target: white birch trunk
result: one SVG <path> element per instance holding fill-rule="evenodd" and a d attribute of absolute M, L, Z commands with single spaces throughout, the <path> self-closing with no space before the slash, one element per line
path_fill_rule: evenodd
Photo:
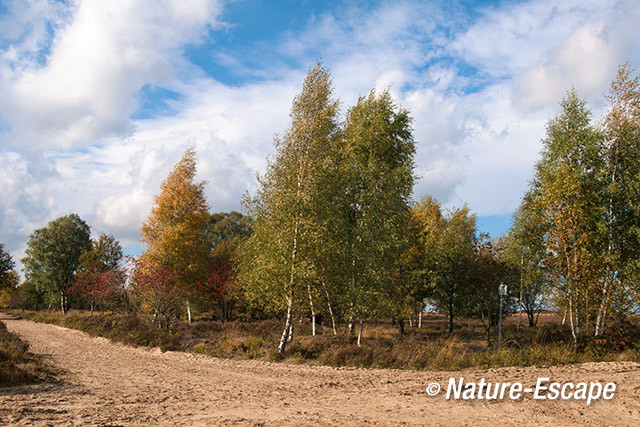
<path fill-rule="evenodd" d="M 329 293 L 326 287 L 326 285 L 323 278 L 322 283 L 322 285 L 326 295 L 328 308 L 332 324 L 333 331 L 334 335 L 337 335 L 337 331 L 336 327 L 335 318 L 332 307 L 332 305 Z"/>
<path fill-rule="evenodd" d="M 520 329 L 522 321 L 522 310 L 523 288 L 523 271 L 524 259 L 524 255 L 522 255 L 521 258 L 521 262 L 520 281 L 520 285 L 519 306 L 519 317 L 517 327 L 518 331 Z"/>
<path fill-rule="evenodd" d="M 611 196 L 609 200 L 609 239 L 607 253 L 607 273 L 605 283 L 603 287 L 602 298 L 595 324 L 595 337 L 599 337 L 602 333 L 604 318 L 606 314 L 609 297 L 608 293 L 609 289 L 609 285 L 612 280 L 611 254 L 613 249 L 613 239 L 611 225 L 613 218 L 613 197 Z M 612 176 L 612 184 L 615 184 L 616 180 L 616 169 L 614 168 Z M 616 145 L 615 155 L 616 163 L 617 165 L 618 151 L 618 145 Z"/>
<path fill-rule="evenodd" d="M 311 291 L 311 287 L 309 283 L 307 285 L 309 302 L 310 306 L 311 314 L 312 332 L 312 336 L 316 336 L 316 319 L 314 305 Z"/>
<path fill-rule="evenodd" d="M 284 353 L 288 339 L 289 339 L 290 331 L 292 324 L 291 317 L 292 319 L 292 300 L 290 297 L 288 301 L 287 315 L 285 325 L 279 346 L 278 351 L 280 354 Z"/>
<path fill-rule="evenodd" d="M 358 334 L 357 341 L 357 346 L 360 347 L 362 342 L 363 324 L 363 319 L 360 319 Z"/>

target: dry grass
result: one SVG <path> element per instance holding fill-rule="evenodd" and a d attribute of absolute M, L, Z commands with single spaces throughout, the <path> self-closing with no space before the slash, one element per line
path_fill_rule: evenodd
<path fill-rule="evenodd" d="M 8 331 L 4 323 L 0 321 L 0 387 L 8 387 L 28 384 L 36 382 L 46 377 L 50 376 L 51 372 L 47 369 L 41 360 L 28 352 L 28 345 L 16 335 Z"/>
<path fill-rule="evenodd" d="M 400 335 L 397 328 L 388 321 L 366 322 L 363 345 L 358 348 L 355 337 L 347 334 L 345 325 L 341 325 L 339 333 L 336 337 L 328 326 L 319 326 L 317 336 L 312 337 L 309 322 L 295 323 L 295 339 L 289 345 L 284 358 L 302 363 L 342 366 L 436 370 L 451 371 L 470 368 L 487 368 L 507 366 L 551 365 L 596 361 L 619 360 L 640 361 L 640 332 L 632 327 L 626 337 L 611 337 L 606 340 L 584 340 L 576 351 L 573 346 L 568 327 L 562 325 L 557 315 L 550 312 L 541 315 L 538 327 L 517 327 L 517 315 L 507 318 L 504 325 L 503 348 L 499 351 L 487 347 L 485 331 L 477 320 L 463 319 L 457 323 L 453 335 L 448 335 L 446 318 L 437 314 L 425 314 L 422 329 L 406 327 L 406 335 Z M 238 321 L 223 323 L 200 319 L 189 325 L 184 322 L 176 322 L 169 331 L 157 331 L 146 317 L 107 314 L 90 316 L 85 313 L 75 312 L 63 317 L 59 312 L 25 312 L 23 316 L 30 319 L 83 330 L 93 335 L 102 336 L 131 345 L 159 347 L 164 350 L 181 350 L 228 358 L 282 360 L 275 350 L 279 342 L 282 325 L 279 320 L 264 320 L 249 322 Z"/>

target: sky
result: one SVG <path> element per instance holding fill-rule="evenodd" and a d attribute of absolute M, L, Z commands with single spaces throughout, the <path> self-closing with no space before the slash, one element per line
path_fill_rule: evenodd
<path fill-rule="evenodd" d="M 559 101 L 573 87 L 587 101 L 596 121 L 607 107 L 604 96 L 620 65 L 626 63 L 640 71 L 640 5 L 637 0 L 426 1 L 162 0 L 0 0 L 0 239 L 17 262 L 23 255 L 30 233 L 60 216 L 76 212 L 91 226 L 93 234 L 112 233 L 130 253 L 140 253 L 139 231 L 165 178 L 188 147 L 197 149 L 199 180 L 207 180 L 206 195 L 212 212 L 240 210 L 243 193 L 255 190 L 257 173 L 265 172 L 267 155 L 273 154 L 273 135 L 287 131 L 292 98 L 300 91 L 307 71 L 319 61 L 330 71 L 343 114 L 362 95 L 389 87 L 397 105 L 410 110 L 417 144 L 414 200 L 431 193 L 448 209 L 467 205 L 478 215 L 478 229 L 495 237 L 506 231 L 533 174 L 547 121 L 559 113 Z"/>

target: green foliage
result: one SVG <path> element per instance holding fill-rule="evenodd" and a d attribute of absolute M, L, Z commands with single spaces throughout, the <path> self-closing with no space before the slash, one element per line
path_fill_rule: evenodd
<path fill-rule="evenodd" d="M 220 212 L 211 214 L 209 218 L 209 222 L 206 229 L 205 238 L 211 249 L 214 251 L 218 244 L 225 240 L 234 240 L 238 242 L 245 239 L 252 234 L 252 223 L 251 218 L 235 211 L 230 212 Z"/>
<path fill-rule="evenodd" d="M 26 279 L 38 294 L 44 298 L 50 304 L 60 300 L 64 312 L 68 308 L 64 295 L 67 289 L 71 286 L 75 272 L 78 266 L 81 254 L 91 248 L 90 228 L 77 214 L 70 214 L 49 222 L 46 227 L 35 230 L 31 235 L 27 244 L 26 255 L 22 260 Z"/>
<path fill-rule="evenodd" d="M 4 244 L 0 242 L 0 290 L 11 285 L 12 281 L 11 274 L 15 266 L 15 263 L 9 253 L 5 251 Z"/>
<path fill-rule="evenodd" d="M 505 256 L 504 241 L 492 242 L 484 238 L 477 244 L 471 265 L 470 288 L 468 304 L 464 314 L 470 317 L 480 318 L 487 335 L 487 346 L 490 347 L 492 343 L 492 328 L 498 325 L 501 313 L 500 307 L 502 299 L 502 316 L 509 314 L 513 311 L 515 295 L 515 284 L 517 276 L 517 270 L 508 261 Z M 508 290 L 507 295 L 500 296 L 499 289 L 501 285 L 506 285 Z"/>
<path fill-rule="evenodd" d="M 291 126 L 284 136 L 275 138 L 276 155 L 268 162 L 266 174 L 258 178 L 258 188 L 254 197 L 244 199 L 250 215 L 254 220 L 253 233 L 242 246 L 239 257 L 240 279 L 250 302 L 273 313 L 287 312 L 287 320 L 280 349 L 284 352 L 293 313 L 299 311 L 304 295 L 319 275 L 313 261 L 321 241 L 318 231 L 321 223 L 323 193 L 326 183 L 325 168 L 335 157 L 335 143 L 338 130 L 338 102 L 332 99 L 332 89 L 329 73 L 318 64 L 306 77 L 301 93 L 295 97 L 291 111 Z"/>
<path fill-rule="evenodd" d="M 602 334 L 607 320 L 616 320 L 618 324 L 624 323 L 624 316 L 632 310 L 639 276 L 640 240 L 640 191 L 640 160 L 637 154 L 640 147 L 640 80 L 632 76 L 627 65 L 621 67 L 607 97 L 610 106 L 600 126 L 593 127 L 586 103 L 571 90 L 562 102 L 562 113 L 548 123 L 541 159 L 536 166 L 536 175 L 517 213 L 510 233 L 508 256 L 514 266 L 519 263 L 524 306 L 532 323 L 531 309 L 540 303 L 552 283 L 555 303 L 568 315 L 575 345 L 583 333 L 593 333 L 596 337 Z"/>
<path fill-rule="evenodd" d="M 292 124 L 286 134 L 275 141 L 276 155 L 269 162 L 266 174 L 259 178 L 259 186 L 255 196 L 245 202 L 253 220 L 254 233 L 240 248 L 240 279 L 251 302 L 271 313 L 288 313 L 280 349 L 286 344 L 292 313 L 303 313 L 307 303 L 312 316 L 321 311 L 333 318 L 338 311 L 353 318 L 402 312 L 405 305 L 414 299 L 401 270 L 409 268 L 400 256 L 404 252 L 409 199 L 412 190 L 415 146 L 408 112 L 395 106 L 388 91 L 377 94 L 373 91 L 348 111 L 344 128 L 338 125 L 338 102 L 333 99 L 329 73 L 318 64 L 307 76 L 302 91 L 294 100 L 291 112 Z"/>
<path fill-rule="evenodd" d="M 545 244 L 544 237 L 546 232 L 545 225 L 541 220 L 542 216 L 534 203 L 535 199 L 533 192 L 529 192 L 525 196 L 515 215 L 512 227 L 505 239 L 505 257 L 507 262 L 518 271 L 519 277 L 518 283 L 519 301 L 520 308 L 526 312 L 530 328 L 535 326 L 541 309 L 551 295 L 550 275 L 546 265 L 548 255 Z"/>
<path fill-rule="evenodd" d="M 600 155 L 599 146 L 600 136 L 590 123 L 590 111 L 572 90 L 561 103 L 562 113 L 547 125 L 547 136 L 543 141 L 542 158 L 536 166 L 536 175 L 527 199 L 521 210 L 522 223 L 528 221 L 530 229 L 537 228 L 539 234 L 544 236 L 545 252 L 551 255 L 546 258 L 546 265 L 553 282 L 557 287 L 558 302 L 568 310 L 574 341 L 580 336 L 582 322 L 589 322 L 589 313 L 585 313 L 585 299 L 601 268 L 601 237 L 597 231 L 603 208 L 600 173 L 603 169 L 603 160 Z M 520 232 L 523 245 L 535 247 L 535 243 L 527 243 L 527 234 Z"/>
<path fill-rule="evenodd" d="M 116 269 L 120 264 L 123 258 L 122 248 L 120 244 L 113 235 L 107 234 L 103 232 L 97 239 L 92 240 L 92 244 L 91 249 L 83 253 L 80 257 L 79 270 L 85 270 L 91 267 L 95 267 L 101 273 Z"/>
<path fill-rule="evenodd" d="M 452 210 L 443 215 L 439 202 L 429 196 L 425 196 L 420 203 L 413 208 L 413 227 L 418 234 L 421 248 L 422 274 L 428 291 L 429 299 L 439 312 L 447 315 L 449 319 L 449 333 L 453 332 L 454 318 L 468 309 L 468 305 L 473 293 L 471 282 L 473 271 L 474 252 L 476 243 L 476 215 L 471 214 L 468 207 Z"/>
<path fill-rule="evenodd" d="M 409 201 L 415 178 L 413 174 L 415 146 L 412 134 L 411 121 L 408 111 L 396 108 L 388 91 L 377 94 L 373 90 L 368 96 L 359 98 L 358 103 L 348 111 L 344 132 L 344 158 L 340 172 L 344 181 L 343 199 L 345 250 L 346 259 L 340 265 L 345 266 L 347 288 L 346 297 L 350 308 L 349 315 L 359 317 L 387 314 L 394 309 L 393 302 L 399 302 L 403 306 L 407 292 L 401 285 L 405 278 L 393 276 L 401 266 L 400 256 L 405 239 L 409 213 Z M 394 290 L 399 299 L 389 299 Z"/>
<path fill-rule="evenodd" d="M 567 313 L 576 345 L 584 332 L 602 335 L 606 320 L 616 315 L 620 323 L 633 306 L 634 287 L 639 275 L 638 262 L 640 255 L 640 210 L 637 202 L 640 188 L 640 161 L 637 155 L 640 144 L 640 81 L 632 76 L 627 66 L 622 66 L 607 98 L 611 105 L 601 125 L 597 129 L 591 124 L 590 113 L 585 103 L 572 91 L 562 100 L 562 113 L 547 124 L 547 136 L 543 141 L 542 158 L 536 166 L 536 175 L 518 211 L 510 234 L 509 255 L 514 265 L 519 256 L 524 303 L 531 321 L 530 309 L 539 303 L 535 296 L 545 294 L 544 287 L 553 284 L 555 302 Z"/>
<path fill-rule="evenodd" d="M 605 286 L 598 316 L 604 322 L 608 309 L 620 315 L 626 312 L 640 301 L 640 260 L 640 162 L 638 154 L 640 150 L 640 77 L 633 77 L 628 65 L 619 68 L 616 80 L 612 82 L 611 89 L 607 98 L 611 105 L 603 122 L 604 140 L 602 150 L 605 161 L 604 191 L 607 204 L 600 231 L 607 244 L 605 255 Z"/>

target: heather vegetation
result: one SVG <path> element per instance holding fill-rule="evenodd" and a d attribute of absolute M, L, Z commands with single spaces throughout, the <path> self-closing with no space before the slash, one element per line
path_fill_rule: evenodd
<path fill-rule="evenodd" d="M 46 365 L 42 359 L 28 352 L 28 345 L 15 334 L 9 332 L 4 324 L 0 320 L 0 387 L 5 387 L 23 385 L 37 382 L 45 378 L 52 379 L 54 374 L 50 367 Z"/>
<path fill-rule="evenodd" d="M 448 334 L 448 321 L 446 316 L 433 313 L 425 314 L 421 327 L 407 325 L 404 336 L 398 333 L 398 328 L 389 321 L 367 321 L 362 344 L 357 346 L 357 337 L 350 336 L 346 328 L 341 328 L 335 336 L 330 324 L 316 325 L 316 336 L 312 335 L 310 318 L 300 322 L 296 321 L 297 336 L 283 356 L 276 350 L 281 337 L 278 319 L 267 319 L 247 321 L 242 319 L 226 322 L 210 320 L 209 316 L 195 316 L 191 324 L 185 319 L 175 322 L 170 329 L 157 329 L 147 317 L 110 313 L 90 315 L 88 311 L 72 311 L 66 316 L 59 311 L 26 311 L 14 313 L 28 319 L 81 330 L 93 336 L 99 336 L 134 346 L 157 347 L 165 351 L 184 351 L 224 358 L 266 360 L 280 360 L 284 362 L 374 368 L 421 369 L 453 371 L 470 368 L 484 369 L 506 366 L 554 365 L 596 361 L 640 361 L 640 326 L 634 320 L 625 334 L 613 334 L 607 338 L 582 340 L 577 352 L 574 348 L 569 325 L 562 325 L 558 313 L 542 312 L 537 328 L 517 328 L 517 315 L 506 318 L 502 349 L 498 351 L 486 346 L 484 328 L 479 320 L 467 319 L 458 322 L 453 334 Z"/>
<path fill-rule="evenodd" d="M 197 163 L 195 150 L 189 148 L 163 183 L 140 233 L 147 250 L 139 257 L 124 257 L 119 243 L 107 233 L 92 240 L 89 226 L 74 213 L 57 219 L 32 234 L 23 260 L 25 281 L 18 287 L 13 262 L 0 245 L 1 303 L 6 306 L 49 311 L 23 316 L 77 328 L 132 344 L 191 351 L 218 356 L 256 358 L 291 358 L 335 365 L 449 369 L 638 358 L 638 336 L 634 316 L 640 300 L 640 82 L 626 66 L 622 66 L 607 98 L 609 106 L 604 117 L 594 123 L 585 102 L 572 90 L 562 99 L 560 115 L 550 120 L 535 173 L 508 233 L 493 240 L 477 231 L 476 218 L 467 206 L 446 209 L 432 195 L 413 195 L 415 143 L 410 112 L 395 105 L 389 91 L 371 91 L 341 115 L 329 72 L 319 65 L 310 70 L 291 108 L 291 126 L 274 140 L 274 151 L 254 193 L 243 200 L 244 212 L 213 212 L 204 196 L 204 182 L 195 182 Z M 508 318 L 502 348 L 497 348 L 497 325 Z M 85 314 L 63 315 L 72 308 L 87 310 Z M 501 285 L 507 285 L 507 294 L 500 296 Z M 58 306 L 62 315 L 50 312 Z"/>

